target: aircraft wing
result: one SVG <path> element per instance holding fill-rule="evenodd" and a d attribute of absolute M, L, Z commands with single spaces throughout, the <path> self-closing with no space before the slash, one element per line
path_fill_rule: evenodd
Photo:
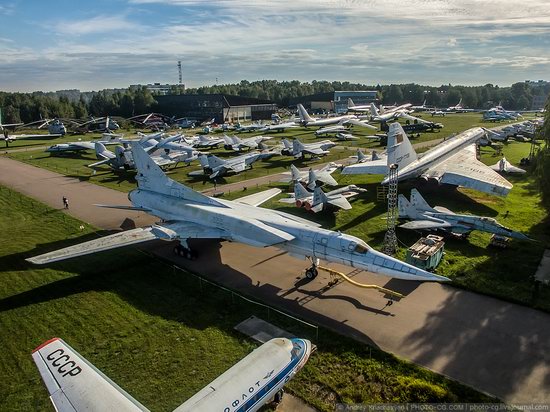
<path fill-rule="evenodd" d="M 273 189 L 269 189 L 261 192 L 250 195 L 245 196 L 237 199 L 234 201 L 244 204 L 254 206 L 258 206 L 262 204 L 268 200 L 278 195 L 282 190 L 274 188 Z"/>
<path fill-rule="evenodd" d="M 44 343 L 35 349 L 32 354 L 33 359 L 47 388 L 56 411 L 63 412 L 73 412 L 93 410 L 116 411 L 149 411 L 132 397 L 59 338 L 54 338 Z"/>
<path fill-rule="evenodd" d="M 477 159 L 475 145 L 471 145 L 452 156 L 440 164 L 428 171 L 428 174 L 434 174 L 441 177 L 440 182 L 453 185 L 462 186 L 495 195 L 506 196 L 513 186 L 512 184 L 496 172 Z"/>
<path fill-rule="evenodd" d="M 234 163 L 233 164 L 226 166 L 230 169 L 236 173 L 238 173 L 244 171 L 246 168 L 246 162 L 244 161 L 240 162 Z"/>
<path fill-rule="evenodd" d="M 330 153 L 329 151 L 324 150 L 320 147 L 309 147 L 311 148 L 306 148 L 302 149 L 302 153 L 303 152 L 311 154 L 318 155 Z"/>
<path fill-rule="evenodd" d="M 93 253 L 153 240 L 158 238 L 152 230 L 152 226 L 148 228 L 138 228 L 113 234 L 75 245 L 26 259 L 28 261 L 35 264 L 46 264 L 74 257 L 81 256 Z"/>
<path fill-rule="evenodd" d="M 20 139 L 35 138 L 53 138 L 60 137 L 63 135 L 59 134 L 22 134 L 18 135 L 13 135 L 8 137 L 13 138 Z"/>
<path fill-rule="evenodd" d="M 383 158 L 376 160 L 371 161 L 367 161 L 347 166 L 342 170 L 342 174 L 379 174 L 384 175 L 388 173 L 387 158 L 383 156 Z"/>
<path fill-rule="evenodd" d="M 352 209 L 352 207 L 348 200 L 342 195 L 335 195 L 337 196 L 332 196 L 328 198 L 327 202 L 332 205 L 344 210 L 348 210 Z"/>
<path fill-rule="evenodd" d="M 112 160 L 108 158 L 107 158 L 100 161 L 87 165 L 87 167 L 92 168 L 105 164 L 110 163 L 108 162 Z"/>
<path fill-rule="evenodd" d="M 441 221 L 427 220 L 415 220 L 403 224 L 398 227 L 406 229 L 416 230 L 429 229 L 449 228 L 453 226 L 448 222 L 440 220 Z"/>

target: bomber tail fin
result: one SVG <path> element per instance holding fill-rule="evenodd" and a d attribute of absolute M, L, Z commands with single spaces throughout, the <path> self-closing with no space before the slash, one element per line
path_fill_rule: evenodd
<path fill-rule="evenodd" d="M 375 103 L 371 103 L 370 107 L 371 111 L 371 115 L 373 116 L 377 116 L 379 115 L 379 111 L 378 110 L 374 104 Z"/>
<path fill-rule="evenodd" d="M 137 173 L 136 178 L 139 188 L 149 191 L 173 196 L 202 203 L 219 204 L 216 200 L 202 194 L 184 185 L 169 178 L 151 158 L 139 144 L 132 144 L 131 150 Z"/>
<path fill-rule="evenodd" d="M 390 124 L 388 135 L 387 153 L 388 157 L 388 165 L 397 164 L 401 169 L 418 159 L 417 155 L 412 145 L 405 132 L 399 123 L 395 122 Z"/>
<path fill-rule="evenodd" d="M 352 109 L 356 106 L 355 105 L 352 99 L 350 98 L 348 98 L 348 109 Z"/>
<path fill-rule="evenodd" d="M 307 113 L 307 111 L 302 104 L 298 104 L 297 106 L 298 108 L 299 116 L 302 122 L 311 122 L 315 120 Z"/>

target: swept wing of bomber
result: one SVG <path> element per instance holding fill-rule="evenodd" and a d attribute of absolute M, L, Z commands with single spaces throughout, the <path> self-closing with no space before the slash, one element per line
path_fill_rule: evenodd
<path fill-rule="evenodd" d="M 416 178 L 421 178 L 427 180 L 433 179 L 439 183 L 461 186 L 481 191 L 489 194 L 506 196 L 514 185 L 477 159 L 475 144 L 486 135 L 484 130 L 478 127 L 472 128 L 444 141 L 426 152 L 420 158 L 416 153 L 406 134 L 398 122 L 390 124 L 388 136 L 387 157 L 386 169 L 381 173 L 387 174 L 391 164 L 398 164 L 398 181 Z M 348 166 L 343 170 L 341 174 L 380 174 L 379 163 L 366 162 Z M 387 176 L 381 183 L 385 185 L 388 181 Z"/>
<path fill-rule="evenodd" d="M 258 208 L 259 205 L 280 193 L 280 189 L 271 189 L 232 201 L 209 197 L 167 177 L 140 146 L 133 144 L 132 151 L 137 170 L 136 179 L 139 187 L 128 194 L 131 206 L 102 206 L 107 207 L 143 211 L 158 217 L 162 221 L 151 226 L 121 232 L 27 259 L 34 264 L 44 264 L 101 251 L 158 239 L 181 242 L 174 250 L 187 257 L 195 255 L 189 248 L 188 239 L 199 238 L 221 239 L 238 242 L 257 247 L 273 246 L 287 252 L 292 256 L 311 259 L 312 264 L 305 274 L 310 278 L 317 276 L 317 267 L 321 259 L 330 262 L 334 262 L 388 276 L 403 279 L 429 281 L 445 281 L 449 279 L 425 271 L 375 250 L 357 237 L 321 228 L 318 224 L 277 210 Z"/>
<path fill-rule="evenodd" d="M 399 226 L 406 229 L 421 230 L 441 230 L 460 235 L 468 235 L 472 230 L 477 230 L 522 240 L 530 240 L 527 236 L 522 233 L 512 230 L 502 225 L 492 218 L 472 215 L 461 214 L 457 214 L 443 207 L 439 206 L 432 207 L 428 204 L 417 190 L 413 188 L 411 191 L 410 202 L 404 195 L 400 194 L 398 200 L 399 218 L 412 220 Z"/>
<path fill-rule="evenodd" d="M 262 406 L 274 399 L 279 401 L 283 394 L 283 387 L 306 363 L 311 353 L 312 344 L 306 339 L 273 338 L 256 349 L 175 409 L 175 412 L 210 411 L 236 411 L 251 412 L 259 410 Z M 33 351 L 32 356 L 50 396 L 50 400 L 58 412 L 97 412 L 114 411 L 118 412 L 141 411 L 149 410 L 110 379 L 61 339 L 55 338 L 43 343 Z"/>

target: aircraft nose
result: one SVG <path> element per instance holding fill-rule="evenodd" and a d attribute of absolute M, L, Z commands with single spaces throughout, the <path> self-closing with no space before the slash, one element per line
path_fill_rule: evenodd
<path fill-rule="evenodd" d="M 450 281 L 450 279 L 444 276 L 434 274 L 404 262 L 380 252 L 374 250 L 370 250 L 369 253 L 373 259 L 372 265 L 368 270 L 373 272 L 400 279 L 423 281 L 432 281 L 443 282 Z"/>

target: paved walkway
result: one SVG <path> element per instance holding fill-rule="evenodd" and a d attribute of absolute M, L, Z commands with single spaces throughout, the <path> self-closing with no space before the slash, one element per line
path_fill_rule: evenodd
<path fill-rule="evenodd" d="M 404 300 L 386 308 L 386 300 L 377 293 L 356 288 L 346 282 L 327 289 L 328 275 L 320 274 L 314 281 L 306 282 L 301 274 L 307 263 L 288 256 L 273 248 L 254 248 L 236 243 L 202 240 L 192 244 L 202 255 L 197 261 L 190 262 L 173 257 L 170 244 L 154 243 L 150 245 L 155 252 L 221 283 L 306 319 L 368 343 L 497 396 L 509 402 L 550 402 L 550 315 L 545 313 L 462 290 L 446 285 L 392 280 L 363 272 L 353 278 L 363 283 L 377 283 L 409 295 Z M 135 219 L 138 225 L 147 224 L 154 219 L 141 213 L 101 209 L 89 205 L 93 203 L 129 204 L 125 193 L 87 183 L 5 158 L 0 156 L 0 183 L 13 188 L 55 207 L 61 207 L 61 198 L 64 194 L 72 201 L 69 213 L 96 226 L 109 229 L 120 227 L 126 218 Z M 330 265 L 347 273 L 350 269 L 335 265 Z"/>

